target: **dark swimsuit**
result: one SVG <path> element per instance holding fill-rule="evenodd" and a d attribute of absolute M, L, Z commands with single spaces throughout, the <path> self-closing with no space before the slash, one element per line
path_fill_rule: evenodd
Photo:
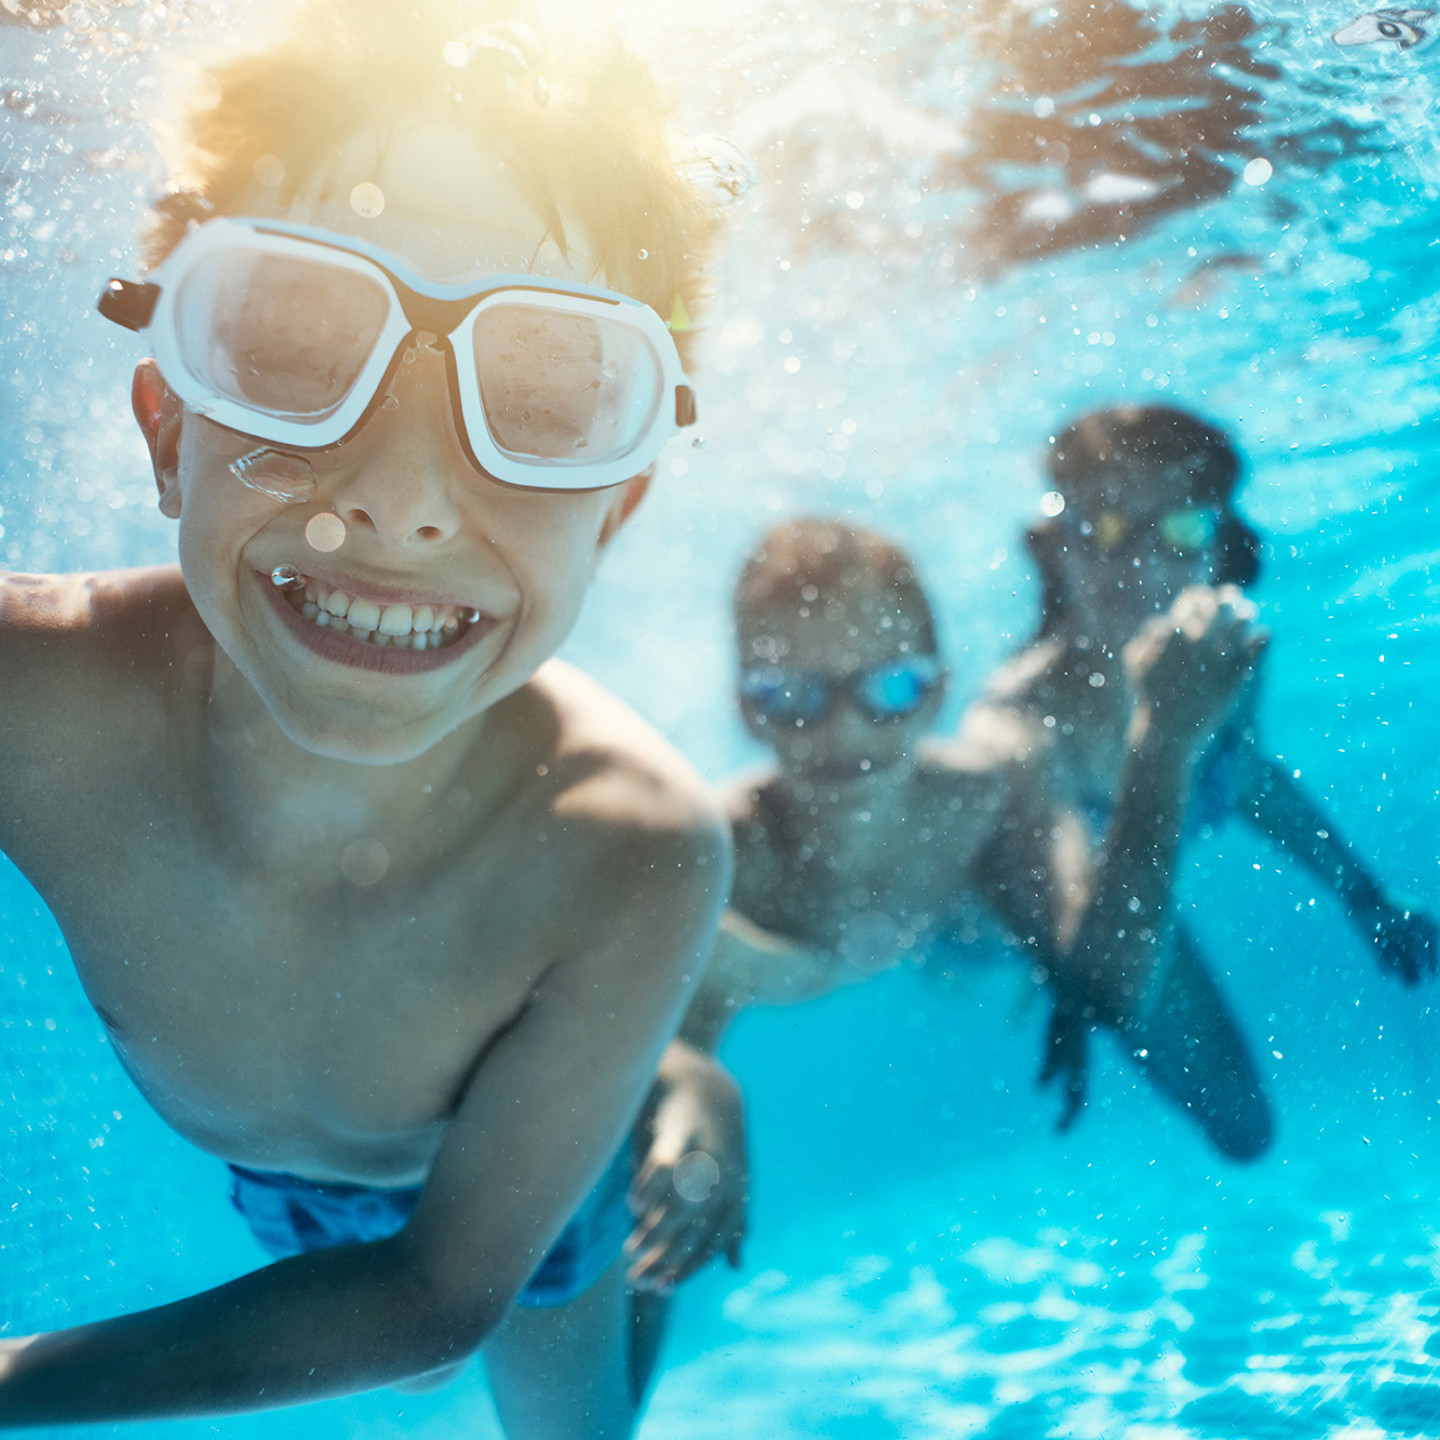
<path fill-rule="evenodd" d="M 276 1259 L 325 1248 L 390 1238 L 404 1226 L 418 1201 L 422 1187 L 386 1188 L 344 1183 L 315 1183 L 285 1173 L 259 1172 L 232 1165 L 232 1201 L 264 1249 Z M 565 1305 L 588 1289 L 618 1256 L 633 1223 L 626 1197 L 631 1177 L 630 1150 L 628 1143 L 613 1161 L 519 1295 L 516 1303 L 532 1308 Z"/>

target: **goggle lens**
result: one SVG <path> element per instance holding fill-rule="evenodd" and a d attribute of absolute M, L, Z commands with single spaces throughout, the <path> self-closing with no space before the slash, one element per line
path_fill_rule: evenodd
<path fill-rule="evenodd" d="M 793 724 L 818 722 L 830 713 L 838 695 L 847 695 L 868 718 L 879 721 L 900 719 L 917 711 L 933 693 L 944 672 L 938 657 L 931 655 L 876 666 L 842 678 L 811 672 L 787 672 L 776 666 L 755 666 L 741 673 L 741 696 L 755 712 L 770 721 Z"/>
<path fill-rule="evenodd" d="M 856 678 L 855 695 L 872 715 L 881 718 L 899 717 L 912 712 L 920 706 L 934 687 L 936 675 L 924 673 L 914 664 L 895 664 L 863 672 Z"/>
<path fill-rule="evenodd" d="M 248 408 L 302 425 L 328 420 L 347 399 L 376 347 L 390 310 L 390 298 L 384 287 L 369 275 L 330 264 L 235 247 L 207 256 L 185 276 L 175 299 L 175 330 L 186 368 L 220 396 Z"/>
<path fill-rule="evenodd" d="M 1215 514 L 1209 509 L 1188 508 L 1165 513 L 1161 518 L 1158 529 L 1163 541 L 1181 554 L 1190 554 L 1206 549 L 1214 542 L 1218 527 Z"/>
<path fill-rule="evenodd" d="M 776 667 L 766 666 L 745 671 L 741 679 L 741 695 L 759 713 L 772 720 L 792 724 L 798 721 L 812 722 L 821 718 L 830 709 L 831 699 L 830 685 L 824 677 L 806 673 L 790 674 Z"/>
<path fill-rule="evenodd" d="M 517 461 L 559 465 L 586 465 L 618 459 L 633 450 L 656 419 L 663 383 L 661 363 L 644 337 L 626 325 L 521 303 L 501 303 L 488 306 L 477 316 L 473 331 L 476 373 L 487 426 L 498 448 Z"/>

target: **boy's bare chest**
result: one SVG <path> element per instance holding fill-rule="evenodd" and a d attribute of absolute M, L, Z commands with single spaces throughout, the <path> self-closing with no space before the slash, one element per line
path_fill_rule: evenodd
<path fill-rule="evenodd" d="M 882 820 L 859 812 L 842 826 L 806 824 L 803 816 L 788 816 L 780 826 L 770 826 L 762 843 L 738 846 L 735 897 L 738 908 L 760 924 L 831 945 L 856 915 L 871 912 L 919 935 L 946 927 L 971 899 L 973 863 L 994 827 L 997 802 L 986 786 L 956 788 Z"/>
<path fill-rule="evenodd" d="M 489 1042 L 519 1013 L 549 958 L 545 938 L 525 928 L 513 869 L 475 876 L 469 885 L 416 879 L 394 864 L 377 877 L 377 857 L 365 848 L 297 873 L 247 870 L 168 812 L 145 813 L 143 804 L 97 820 L 91 836 L 49 853 L 34 877 L 61 924 L 83 983 L 135 1081 L 164 1118 L 194 1142 L 239 1163 L 306 1174 L 401 1184 L 423 1174 L 454 1105 Z"/>

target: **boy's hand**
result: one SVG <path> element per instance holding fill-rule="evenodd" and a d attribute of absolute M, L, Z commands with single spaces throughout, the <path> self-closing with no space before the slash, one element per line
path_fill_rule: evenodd
<path fill-rule="evenodd" d="M 1167 739 L 1193 747 L 1203 746 L 1230 714 L 1270 636 L 1255 624 L 1258 611 L 1235 586 L 1189 587 L 1178 596 L 1168 612 L 1150 619 L 1123 649 L 1123 662 L 1137 697 L 1137 720 L 1142 727 L 1156 726 Z"/>
<path fill-rule="evenodd" d="M 676 1043 L 663 1066 L 649 1149 L 631 1187 L 630 1204 L 637 1223 L 625 1247 L 631 1262 L 627 1277 L 634 1289 L 665 1293 L 698 1270 L 715 1254 L 724 1253 L 732 1267 L 739 1268 L 746 1221 L 748 1174 L 741 1093 L 733 1078 L 713 1058 L 689 1046 Z M 670 1054 L 685 1057 L 679 1066 L 670 1063 Z"/>
<path fill-rule="evenodd" d="M 1356 920 L 1377 951 L 1382 970 L 1397 977 L 1408 987 L 1417 984 L 1423 976 L 1435 974 L 1440 956 L 1440 927 L 1435 918 L 1408 897 L 1386 890 L 1369 908 L 1355 913 Z"/>

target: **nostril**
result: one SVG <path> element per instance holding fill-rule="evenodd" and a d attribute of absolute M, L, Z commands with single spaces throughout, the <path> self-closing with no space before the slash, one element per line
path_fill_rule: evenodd
<path fill-rule="evenodd" d="M 343 519 L 350 525 L 374 531 L 378 530 L 375 520 L 363 507 L 355 506 L 349 506 L 339 510 Z"/>
<path fill-rule="evenodd" d="M 418 528 L 416 532 L 417 536 L 425 541 L 444 539 L 444 533 L 438 526 L 426 525 Z"/>

